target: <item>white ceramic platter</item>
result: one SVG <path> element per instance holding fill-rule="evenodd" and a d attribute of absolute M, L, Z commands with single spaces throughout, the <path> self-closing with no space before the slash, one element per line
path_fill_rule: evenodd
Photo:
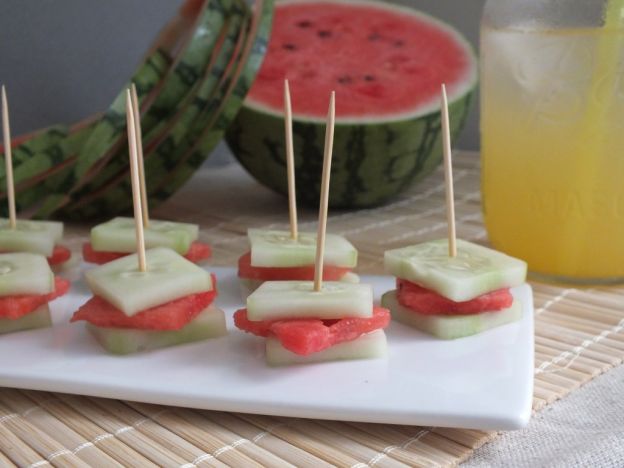
<path fill-rule="evenodd" d="M 497 430 L 516 429 L 526 424 L 530 416 L 533 384 L 533 307 L 531 290 L 528 284 L 514 289 L 513 293 L 524 305 L 523 320 L 476 336 L 448 342 L 435 339 L 395 322 L 387 329 L 389 356 L 387 360 L 350 361 L 283 368 L 268 368 L 263 359 L 263 339 L 237 331 L 231 321 L 232 313 L 242 306 L 235 269 L 214 267 L 219 286 L 217 305 L 226 311 L 230 333 L 228 337 L 124 357 L 107 355 L 85 330 L 84 323 L 67 324 L 73 311 L 91 296 L 83 281 L 74 282 L 71 293 L 52 304 L 56 327 L 0 336 L 0 386 L 60 392 L 204 409 L 311 418 Z M 395 286 L 393 277 L 365 276 L 361 279 L 374 285 L 376 297 Z"/>

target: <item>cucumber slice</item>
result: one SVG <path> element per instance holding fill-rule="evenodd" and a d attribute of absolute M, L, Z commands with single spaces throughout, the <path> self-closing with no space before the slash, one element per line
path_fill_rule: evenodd
<path fill-rule="evenodd" d="M 245 278 L 239 278 L 240 282 L 240 291 L 242 299 L 246 301 L 249 296 L 265 282 L 262 280 L 257 280 Z M 352 272 L 348 272 L 339 280 L 340 282 L 353 283 L 355 284 L 360 282 L 360 277 L 356 274 Z"/>
<path fill-rule="evenodd" d="M 30 252 L 43 255 L 47 257 L 51 256 L 55 245 L 62 239 L 63 233 L 63 223 L 59 222 L 45 221 L 21 220 L 17 220 L 16 229 L 10 229 L 8 219 L 0 219 L 0 251 L 17 252 Z"/>
<path fill-rule="evenodd" d="M 341 343 L 319 352 L 306 356 L 298 355 L 283 347 L 277 339 L 269 337 L 266 341 L 265 355 L 267 363 L 271 366 L 279 366 L 315 363 L 332 361 L 347 360 L 370 359 L 382 358 L 387 356 L 387 343 L 386 336 L 383 330 L 377 330 L 361 336 L 351 341 Z"/>
<path fill-rule="evenodd" d="M 288 318 L 304 318 L 337 319 L 348 317 L 371 317 L 373 313 L 373 293 L 371 285 L 336 282 L 323 282 L 322 290 L 318 292 L 313 291 L 313 281 L 266 281 L 254 292 L 247 299 L 247 310 L 248 318 L 253 321 L 272 320 Z"/>
<path fill-rule="evenodd" d="M 147 271 L 142 273 L 138 269 L 138 258 L 137 254 L 127 256 L 90 270 L 85 273 L 86 280 L 93 293 L 103 298 L 128 316 L 132 316 L 141 311 L 188 295 L 211 290 L 213 289 L 211 276 L 208 272 L 187 260 L 172 250 L 165 248 L 157 248 L 146 251 Z"/>
<path fill-rule="evenodd" d="M 458 239 L 456 257 L 449 257 L 447 239 L 441 239 L 385 252 L 385 268 L 390 274 L 433 290 L 445 297 L 457 302 L 467 301 L 493 290 L 518 286 L 526 281 L 527 264 L 523 261 L 482 246 Z"/>
<path fill-rule="evenodd" d="M 194 224 L 154 220 L 150 220 L 149 227 L 144 229 L 146 248 L 168 247 L 183 255 L 187 253 L 192 243 L 198 239 L 199 229 L 198 225 Z M 91 231 L 91 244 L 94 250 L 98 251 L 127 253 L 136 252 L 136 241 L 135 224 L 133 218 L 117 217 L 105 223 L 95 226 Z"/>
<path fill-rule="evenodd" d="M 522 304 L 517 299 L 513 302 L 511 307 L 500 311 L 482 313 L 467 315 L 431 315 L 421 314 L 403 306 L 399 303 L 395 291 L 391 291 L 383 295 L 381 305 L 390 310 L 394 320 L 413 327 L 442 339 L 449 340 L 474 335 L 512 322 L 519 321 L 522 317 Z"/>
<path fill-rule="evenodd" d="M 193 320 L 180 330 L 166 331 L 154 331 L 118 328 L 103 328 L 87 323 L 87 328 L 96 339 L 108 352 L 118 355 L 124 355 L 142 351 L 147 351 L 162 348 L 223 336 L 227 334 L 225 315 L 223 311 L 211 305 L 202 312 Z"/>
<path fill-rule="evenodd" d="M 52 326 L 52 322 L 48 305 L 44 304 L 28 314 L 13 320 L 5 318 L 0 318 L 0 334 L 5 334 L 25 330 L 49 327 Z"/>
<path fill-rule="evenodd" d="M 23 294 L 34 295 L 48 294 L 54 291 L 54 275 L 45 257 L 36 254 L 28 253 L 6 253 L 0 255 L 0 296 L 10 296 Z"/>
<path fill-rule="evenodd" d="M 315 263 L 317 235 L 313 233 L 300 232 L 296 241 L 291 238 L 289 232 L 272 230 L 248 229 L 248 236 L 251 248 L 251 265 L 257 267 L 294 267 L 311 265 Z M 354 268 L 357 263 L 357 251 L 353 245 L 342 236 L 327 234 L 326 239 L 324 261 L 329 265 L 348 268 Z"/>

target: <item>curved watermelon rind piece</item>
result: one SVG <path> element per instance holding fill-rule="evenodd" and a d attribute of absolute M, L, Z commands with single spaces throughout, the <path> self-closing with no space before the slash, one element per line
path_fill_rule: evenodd
<path fill-rule="evenodd" d="M 201 16 L 193 37 L 182 57 L 178 58 L 174 66 L 154 100 L 149 106 L 142 117 L 143 140 L 145 149 L 149 152 L 151 146 L 158 144 L 163 139 L 163 135 L 174 125 L 195 97 L 197 89 L 200 85 L 202 76 L 221 35 L 226 21 L 225 12 L 227 0 L 221 0 L 217 2 L 210 2 Z M 72 210 L 75 202 L 88 196 L 106 185 L 112 180 L 116 178 L 120 170 L 128 170 L 129 165 L 126 147 L 121 147 L 117 152 L 95 176 L 90 182 L 72 195 L 72 200 L 65 210 Z M 162 116 L 169 116 L 165 121 Z"/>
<path fill-rule="evenodd" d="M 167 135 L 159 142 L 157 147 L 147 150 L 145 157 L 145 170 L 151 206 L 155 206 L 150 194 L 157 190 L 157 186 L 173 172 L 177 169 L 185 149 L 192 148 L 207 124 L 205 119 L 219 106 L 219 93 L 223 80 L 230 78 L 224 74 L 232 64 L 236 63 L 234 55 L 239 38 L 244 38 L 244 30 L 250 13 L 246 5 L 239 1 L 231 2 L 226 17 L 226 36 L 209 71 L 204 77 L 191 104 L 186 108 L 176 124 L 168 130 Z M 106 192 L 96 199 L 85 203 L 86 199 L 79 200 L 76 205 L 64 210 L 63 215 L 73 218 L 91 218 L 95 214 L 124 212 L 132 209 L 128 197 L 131 187 L 127 173 L 122 173 L 106 188 Z M 202 162 L 208 154 L 202 154 Z"/>

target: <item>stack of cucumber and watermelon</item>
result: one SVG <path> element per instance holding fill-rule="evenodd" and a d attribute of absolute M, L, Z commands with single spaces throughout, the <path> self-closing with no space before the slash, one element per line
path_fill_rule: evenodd
<path fill-rule="evenodd" d="M 441 162 L 440 121 L 437 111 L 439 83 L 445 82 L 449 91 L 452 132 L 456 136 L 465 121 L 476 82 L 476 59 L 468 42 L 450 26 L 410 8 L 380 1 L 294 0 L 254 0 L 251 8 L 245 0 L 186 0 L 177 17 L 166 26 L 130 80 L 137 85 L 144 132 L 145 162 L 149 201 L 153 207 L 170 196 L 188 180 L 226 133 L 227 142 L 242 165 L 261 183 L 277 191 L 286 193 L 281 82 L 289 78 L 295 103 L 294 114 L 298 198 L 306 204 L 317 204 L 323 145 L 323 111 L 317 98 L 335 90 L 337 98 L 333 179 L 329 206 L 352 208 L 379 205 L 431 171 Z M 14 140 L 15 179 L 18 209 L 40 218 L 93 219 L 129 213 L 131 208 L 122 92 L 104 112 L 72 126 L 58 125 Z M 0 187 L 5 174 L 0 167 Z"/>

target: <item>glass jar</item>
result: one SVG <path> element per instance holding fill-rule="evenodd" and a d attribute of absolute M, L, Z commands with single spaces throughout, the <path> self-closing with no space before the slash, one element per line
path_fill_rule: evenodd
<path fill-rule="evenodd" d="M 530 272 L 558 281 L 587 283 L 624 282 L 624 0 L 488 0 L 485 5 L 481 33 L 481 113 L 482 191 L 485 221 L 490 240 L 495 248 L 528 261 Z"/>

